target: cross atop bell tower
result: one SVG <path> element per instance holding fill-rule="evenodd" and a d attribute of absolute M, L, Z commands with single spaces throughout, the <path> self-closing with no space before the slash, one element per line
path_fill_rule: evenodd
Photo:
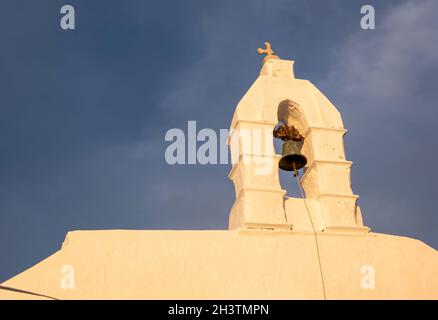
<path fill-rule="evenodd" d="M 269 59 L 279 59 L 279 56 L 275 55 L 274 56 L 274 52 L 272 49 L 270 42 L 267 41 L 263 44 L 265 44 L 265 49 L 259 48 L 257 50 L 258 53 L 261 54 L 266 54 L 265 58 L 264 56 L 264 61 L 265 61 Z"/>

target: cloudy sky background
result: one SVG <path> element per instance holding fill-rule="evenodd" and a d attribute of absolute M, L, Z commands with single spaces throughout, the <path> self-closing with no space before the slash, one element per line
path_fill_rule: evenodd
<path fill-rule="evenodd" d="M 234 200 L 233 184 L 227 179 L 230 165 L 168 166 L 164 160 L 165 132 L 172 127 L 186 130 L 188 120 L 196 120 L 199 128 L 228 129 L 235 106 L 257 76 L 261 66 L 261 57 L 254 51 L 268 38 L 281 58 L 295 60 L 296 77 L 312 80 L 340 110 L 348 133 L 345 139 L 347 158 L 353 161 L 352 189 L 358 195 L 365 223 L 377 232 L 415 237 L 438 249 L 438 216 L 435 208 L 438 154 L 436 135 L 438 90 L 438 2 L 433 0 L 411 1 L 290 1 L 274 0 L 218 1 L 99 1 L 95 0 L 49 1 L 3 0 L 0 8 L 0 281 L 17 274 L 59 249 L 66 233 L 73 229 L 227 229 L 229 210 Z M 64 31 L 59 28 L 60 9 L 63 4 L 74 4 L 76 11 L 76 31 Z M 363 31 L 360 26 L 362 4 L 372 4 L 376 11 L 376 31 Z M 294 195 L 295 191 L 290 181 L 282 177 L 284 186 Z"/>

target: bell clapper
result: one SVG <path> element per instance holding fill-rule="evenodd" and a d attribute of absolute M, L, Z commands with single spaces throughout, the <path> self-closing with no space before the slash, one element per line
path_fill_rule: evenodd
<path fill-rule="evenodd" d="M 297 166 L 296 168 L 296 163 L 294 162 L 291 164 L 293 165 L 294 177 L 297 177 L 298 175 Z"/>

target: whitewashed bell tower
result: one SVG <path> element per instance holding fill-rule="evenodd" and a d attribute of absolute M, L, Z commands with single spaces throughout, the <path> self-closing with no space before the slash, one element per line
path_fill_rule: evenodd
<path fill-rule="evenodd" d="M 284 60 L 273 54 L 270 44 L 265 42 L 266 49 L 258 49 L 259 53 L 266 54 L 259 76 L 237 106 L 231 124 L 229 143 L 232 155 L 233 165 L 229 177 L 234 183 L 236 198 L 230 213 L 229 222 L 229 229 L 243 228 L 291 230 L 296 231 L 307 231 L 312 229 L 309 217 L 305 211 L 307 205 L 316 231 L 351 233 L 368 233 L 370 228 L 364 227 L 360 209 L 356 204 L 358 196 L 353 193 L 350 184 L 350 171 L 352 162 L 345 159 L 343 137 L 346 132 L 340 114 L 336 108 L 310 81 L 295 78 L 293 68 L 294 61 Z M 304 137 L 302 152 L 307 157 L 307 164 L 300 178 L 305 194 L 305 199 L 287 197 L 280 184 L 278 162 L 281 156 L 275 153 L 272 131 L 279 121 L 297 128 Z M 271 170 L 261 170 L 262 166 L 267 167 L 272 164 Z"/>

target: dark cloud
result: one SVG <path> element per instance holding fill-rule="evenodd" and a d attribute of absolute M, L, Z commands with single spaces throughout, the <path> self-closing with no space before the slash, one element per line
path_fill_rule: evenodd
<path fill-rule="evenodd" d="M 234 199 L 233 185 L 227 178 L 230 166 L 168 166 L 164 160 L 166 130 L 175 127 L 185 130 L 188 120 L 197 120 L 198 128 L 228 128 L 236 104 L 258 75 L 261 60 L 255 50 L 268 38 L 281 57 L 296 60 L 296 76 L 312 80 L 339 107 L 350 132 L 347 139 L 347 156 L 356 163 L 353 169 L 353 190 L 359 194 L 365 222 L 377 231 L 417 237 L 437 247 L 438 241 L 434 228 L 438 224 L 433 209 L 434 182 L 438 176 L 427 165 L 437 159 L 432 131 L 438 113 L 434 110 L 436 74 L 436 23 L 432 16 L 437 8 L 432 1 L 375 3 L 378 30 L 366 32 L 359 28 L 361 1 L 159 1 L 75 1 L 77 30 L 66 33 L 59 28 L 59 10 L 64 1 L 2 1 L 0 8 L 0 33 L 2 40 L 0 67 L 0 154 L 0 248 L 3 258 L 0 265 L 0 280 L 4 280 L 37 262 L 59 248 L 67 231 L 77 229 L 223 229 L 227 227 L 228 214 Z M 286 187 L 293 193 L 293 184 L 282 178 Z"/>

